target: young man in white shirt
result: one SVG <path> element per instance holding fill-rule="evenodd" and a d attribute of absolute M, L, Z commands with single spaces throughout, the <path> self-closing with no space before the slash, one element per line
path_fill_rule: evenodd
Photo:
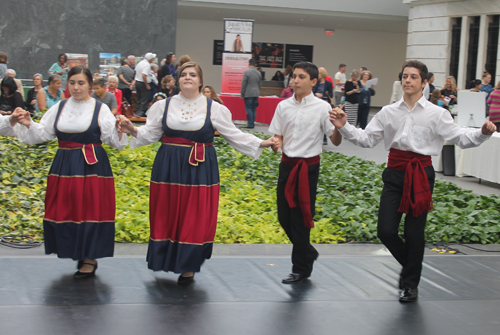
<path fill-rule="evenodd" d="M 337 107 L 340 105 L 342 97 L 342 86 L 345 85 L 346 81 L 346 74 L 345 76 L 346 68 L 346 64 L 340 64 L 339 66 L 339 70 L 340 71 L 335 74 L 335 89 L 334 87 L 335 94 L 334 99 L 335 97 L 335 106 Z"/>
<path fill-rule="evenodd" d="M 317 251 L 310 243 L 310 229 L 314 227 L 313 219 L 315 210 L 316 193 L 319 174 L 319 166 L 323 134 L 327 134 L 334 145 L 339 145 L 342 140 L 341 135 L 329 121 L 329 112 L 331 108 L 328 103 L 314 96 L 312 89 L 318 81 L 318 67 L 310 62 L 301 62 L 294 65 L 293 70 L 293 85 L 294 95 L 289 99 L 284 100 L 278 104 L 272 121 L 269 130 L 278 139 L 278 143 L 272 147 L 275 152 L 283 151 L 282 160 L 280 164 L 277 191 L 278 218 L 280 223 L 293 245 L 292 256 L 292 272 L 281 281 L 286 284 L 299 283 L 310 276 L 313 268 L 313 263 L 319 255 Z"/>
<path fill-rule="evenodd" d="M 385 107 L 375 115 L 365 130 L 355 128 L 347 122 L 345 112 L 337 108 L 330 112 L 331 120 L 345 138 L 355 144 L 364 147 L 373 147 L 383 139 L 387 150 L 390 150 L 388 164 L 382 175 L 384 186 L 381 197 L 378 218 L 378 236 L 403 268 L 399 278 L 400 302 L 414 302 L 418 296 L 418 286 L 421 276 L 423 256 L 425 247 L 425 229 L 427 212 L 432 209 L 432 192 L 435 179 L 435 175 L 430 156 L 439 154 L 442 149 L 445 139 L 463 148 L 475 147 L 487 140 L 497 128 L 492 122 L 486 122 L 481 129 L 464 128 L 454 123 L 449 112 L 431 103 L 423 96 L 422 91 L 427 81 L 428 69 L 421 61 L 411 60 L 403 64 L 403 99 Z M 404 241 L 400 238 L 398 231 L 403 212 L 405 214 Z"/>

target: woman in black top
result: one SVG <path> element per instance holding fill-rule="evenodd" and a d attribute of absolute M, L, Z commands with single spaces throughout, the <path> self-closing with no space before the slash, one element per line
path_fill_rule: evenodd
<path fill-rule="evenodd" d="M 2 81 L 0 85 L 2 93 L 0 97 L 0 114 L 5 115 L 10 115 L 18 107 L 24 108 L 25 106 L 22 96 L 17 90 L 17 86 L 13 78 L 6 76 Z"/>
<path fill-rule="evenodd" d="M 279 71 L 278 70 L 272 78 L 272 81 L 284 81 L 284 75 Z"/>
<path fill-rule="evenodd" d="M 449 98 L 450 99 L 448 103 L 449 106 L 453 105 L 457 103 L 457 94 L 458 90 L 456 85 L 456 81 L 454 77 L 452 76 L 448 76 L 450 77 L 447 77 L 445 86 L 441 89 L 441 95 L 442 95 Z"/>
<path fill-rule="evenodd" d="M 32 116 L 34 115 L 35 107 L 37 100 L 37 92 L 43 88 L 42 82 L 43 84 L 43 76 L 39 73 L 38 73 L 33 76 L 33 79 L 34 87 L 30 89 L 27 93 L 25 104 L 27 108 L 31 115 Z"/>
<path fill-rule="evenodd" d="M 356 125 L 357 121 L 358 107 L 358 99 L 361 85 L 358 79 L 359 77 L 359 71 L 355 69 L 351 73 L 351 80 L 345 82 L 345 100 L 346 98 L 345 107 L 345 111 L 347 115 L 347 119 L 348 123 L 352 125 Z"/>

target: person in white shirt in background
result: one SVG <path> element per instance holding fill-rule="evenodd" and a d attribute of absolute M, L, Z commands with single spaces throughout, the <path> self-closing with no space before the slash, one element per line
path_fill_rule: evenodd
<path fill-rule="evenodd" d="M 336 107 L 340 106 L 341 101 L 342 97 L 342 87 L 346 82 L 347 81 L 345 73 L 346 71 L 346 64 L 340 64 L 339 67 L 339 72 L 336 73 L 334 78 L 335 80 L 335 85 L 334 89 L 335 95 L 334 94 L 335 101 L 335 105 Z"/>
<path fill-rule="evenodd" d="M 135 84 L 137 97 L 138 107 L 136 114 L 141 117 L 144 117 L 147 110 L 150 97 L 150 93 L 151 87 L 149 83 L 151 80 L 151 65 L 156 57 L 156 54 L 148 52 L 145 56 L 143 60 L 138 63 L 135 69 L 136 72 L 135 77 Z"/>
<path fill-rule="evenodd" d="M 279 166 L 279 174 L 277 186 L 277 195 L 278 217 L 280 223 L 293 245 L 292 254 L 292 272 L 281 281 L 286 284 L 299 283 L 310 277 L 313 269 L 313 264 L 320 253 L 310 244 L 310 229 L 314 227 L 313 219 L 315 210 L 316 193 L 319 174 L 320 158 L 323 134 L 329 136 L 333 144 L 337 146 L 341 143 L 342 139 L 341 135 L 329 121 L 329 112 L 331 108 L 329 103 L 316 97 L 311 91 L 318 81 L 319 73 L 317 66 L 309 62 L 299 62 L 293 66 L 293 84 L 294 94 L 291 98 L 281 101 L 278 105 L 269 128 L 269 132 L 274 134 L 279 141 L 277 145 L 273 145 L 273 151 L 279 152 L 283 149 L 282 161 Z M 295 194 L 297 189 L 296 184 L 300 185 L 298 189 L 299 193 Z"/>
<path fill-rule="evenodd" d="M 432 192 L 435 179 L 435 175 L 430 156 L 439 154 L 446 139 L 462 148 L 468 148 L 478 146 L 490 137 L 497 128 L 492 122 L 485 122 L 481 129 L 464 128 L 454 123 L 449 112 L 431 103 L 421 94 L 427 80 L 428 69 L 421 61 L 409 60 L 403 66 L 403 99 L 385 107 L 375 115 L 365 130 L 355 128 L 347 122 L 345 112 L 337 108 L 330 112 L 330 119 L 332 123 L 347 140 L 361 147 L 373 147 L 384 139 L 386 150 L 390 150 L 388 164 L 382 175 L 384 185 L 381 197 L 378 218 L 378 236 L 403 268 L 399 278 L 400 302 L 414 302 L 418 296 L 418 285 L 420 280 L 425 243 L 425 229 L 427 212 L 432 209 Z M 404 231 L 404 241 L 400 238 L 398 231 L 403 212 L 406 213 Z"/>
<path fill-rule="evenodd" d="M 402 73 L 400 72 L 398 76 L 399 80 L 395 81 L 393 84 L 393 88 L 390 102 L 391 104 L 398 101 L 403 97 L 403 92 L 402 81 Z"/>

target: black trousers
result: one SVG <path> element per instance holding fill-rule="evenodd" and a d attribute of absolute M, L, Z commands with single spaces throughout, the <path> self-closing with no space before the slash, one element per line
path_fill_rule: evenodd
<path fill-rule="evenodd" d="M 401 274 L 404 288 L 417 288 L 421 277 L 423 257 L 425 246 L 425 229 L 427 213 L 421 215 L 417 217 L 413 217 L 411 211 L 405 216 L 404 231 L 404 241 L 399 235 L 398 231 L 403 213 L 398 212 L 402 196 L 405 171 L 397 171 L 387 168 L 383 172 L 382 178 L 384 183 L 383 190 L 381 196 L 378 220 L 378 237 L 396 259 L 403 267 Z M 433 167 L 432 166 L 424 168 L 428 177 L 431 193 L 434 187 L 435 175 Z"/>
<path fill-rule="evenodd" d="M 148 108 L 150 90 L 148 90 L 145 83 L 143 82 L 136 81 L 136 90 L 137 100 L 138 106 L 136 114 L 140 116 L 144 116 Z"/>
<path fill-rule="evenodd" d="M 285 232 L 293 245 L 292 254 L 292 273 L 304 274 L 308 276 L 312 273 L 314 260 L 318 257 L 318 251 L 310 244 L 310 229 L 305 226 L 302 214 L 296 198 L 297 207 L 291 209 L 285 197 L 285 187 L 290 173 L 293 167 L 288 166 L 281 162 L 279 166 L 279 174 L 277 188 L 277 199 L 278 219 Z M 311 213 L 314 218 L 315 212 L 315 203 L 320 164 L 308 166 Z"/>
<path fill-rule="evenodd" d="M 122 90 L 122 96 L 131 106 L 132 104 L 132 92 L 129 88 L 120 89 Z M 120 102 L 119 102 L 120 104 L 122 103 Z"/>
<path fill-rule="evenodd" d="M 360 128 L 365 129 L 368 123 L 368 117 L 370 109 L 370 105 L 366 105 L 360 104 L 358 106 L 358 112 L 357 123 L 359 124 Z"/>

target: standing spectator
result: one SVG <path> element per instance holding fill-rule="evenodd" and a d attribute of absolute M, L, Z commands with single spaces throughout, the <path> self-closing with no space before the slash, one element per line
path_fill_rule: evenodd
<path fill-rule="evenodd" d="M 490 94 L 487 102 L 490 107 L 489 112 L 489 121 L 493 122 L 496 126 L 497 128 L 497 132 L 500 132 L 500 81 L 499 81 Z"/>
<path fill-rule="evenodd" d="M 67 83 L 67 79 L 68 73 L 70 69 L 68 65 L 67 64 L 67 55 L 65 54 L 60 54 L 58 57 L 59 62 L 54 63 L 50 68 L 48 71 L 49 75 L 49 76 L 55 74 L 61 76 L 61 88 L 64 90 L 66 87 Z"/>
<path fill-rule="evenodd" d="M 123 95 L 121 90 L 117 88 L 118 84 L 118 78 L 115 76 L 109 76 L 108 79 L 108 86 L 106 89 L 106 91 L 112 94 L 114 94 L 117 104 L 117 114 L 122 114 L 122 107 Z"/>
<path fill-rule="evenodd" d="M 175 63 L 176 57 L 174 53 L 173 52 L 169 52 L 166 56 L 165 61 L 165 63 L 158 72 L 158 82 L 161 83 L 164 76 L 170 75 L 174 76 L 175 74 Z"/>
<path fill-rule="evenodd" d="M 294 80 L 292 76 L 288 82 L 288 87 L 283 90 L 280 97 L 283 99 L 287 99 L 293 96 L 294 93 L 293 88 L 293 84 Z"/>
<path fill-rule="evenodd" d="M 449 100 L 448 103 L 449 106 L 454 105 L 457 103 L 457 94 L 458 90 L 456 85 L 456 81 L 454 77 L 453 76 L 449 76 L 446 80 L 445 86 L 441 89 L 441 95 L 442 95 L 447 98 L 449 98 L 445 100 Z"/>
<path fill-rule="evenodd" d="M 135 65 L 136 59 L 134 55 L 129 55 L 127 58 L 129 67 L 134 70 L 135 70 Z"/>
<path fill-rule="evenodd" d="M 174 95 L 175 85 L 175 80 L 173 76 L 172 75 L 168 75 L 164 77 L 163 76 L 161 83 L 160 92 L 165 94 L 168 97 L 170 97 Z"/>
<path fill-rule="evenodd" d="M 13 69 L 7 69 L 6 72 L 6 76 L 12 77 L 16 83 L 17 89 L 23 98 L 24 100 L 24 88 L 22 82 L 18 79 L 16 77 L 16 71 Z"/>
<path fill-rule="evenodd" d="M 473 79 L 469 84 L 469 88 L 471 92 L 480 92 L 481 90 L 482 84 L 481 80 L 477 79 Z"/>
<path fill-rule="evenodd" d="M 94 79 L 93 84 L 93 93 L 89 96 L 92 98 L 103 103 L 108 106 L 114 116 L 117 114 L 117 101 L 114 94 L 110 93 L 106 91 L 106 81 L 102 78 Z"/>
<path fill-rule="evenodd" d="M 149 82 L 151 88 L 150 93 L 150 97 L 149 101 L 152 101 L 154 96 L 158 91 L 158 81 L 157 74 L 159 70 L 159 68 L 158 64 L 154 63 L 152 63 L 151 66 L 151 72 Z"/>
<path fill-rule="evenodd" d="M 224 104 L 222 100 L 217 94 L 215 90 L 212 86 L 211 86 L 208 85 L 203 88 L 203 95 L 221 104 L 221 105 L 225 105 Z"/>
<path fill-rule="evenodd" d="M 37 95 L 39 91 L 43 88 L 43 76 L 38 73 L 33 76 L 33 81 L 34 87 L 30 89 L 27 93 L 25 104 L 28 109 L 28 110 L 33 117 L 35 109 L 35 108 L 37 101 Z"/>
<path fill-rule="evenodd" d="M 482 86 L 480 90 L 482 92 L 486 92 L 487 94 L 487 99 L 488 99 L 490 94 L 493 90 L 493 88 L 491 84 L 492 77 L 491 74 L 486 71 L 484 71 L 482 77 Z"/>
<path fill-rule="evenodd" d="M 289 87 L 289 81 L 293 79 L 293 69 L 291 65 L 287 65 L 284 72 L 284 85 L 285 89 Z"/>
<path fill-rule="evenodd" d="M 404 90 L 403 92 L 402 81 L 402 72 L 400 72 L 398 76 L 399 79 L 393 83 L 393 88 L 391 96 L 390 104 L 391 104 L 400 100 L 403 96 Z M 427 99 L 427 95 L 423 94 L 426 99 Z"/>
<path fill-rule="evenodd" d="M 333 83 L 332 84 L 333 89 L 335 87 L 333 79 L 331 76 L 327 75 L 325 78 L 325 80 L 331 82 L 329 83 Z M 319 67 L 318 70 L 325 69 L 324 67 Z"/>
<path fill-rule="evenodd" d="M 13 78 L 6 76 L 1 82 L 0 87 L 1 85 L 0 108 L 0 114 L 5 115 L 10 115 L 18 107 L 24 108 L 25 104 L 21 95 L 17 90 L 16 84 Z"/>
<path fill-rule="evenodd" d="M 312 91 L 315 96 L 325 101 L 330 104 L 331 107 L 333 104 L 333 97 L 334 91 L 331 83 L 325 80 L 328 75 L 327 71 L 325 68 L 321 68 L 317 70 L 319 71 L 318 78 L 316 85 L 313 87 Z"/>
<path fill-rule="evenodd" d="M 156 56 L 156 54 L 148 52 L 143 59 L 137 64 L 135 78 L 136 93 L 137 95 L 138 108 L 136 114 L 140 117 L 144 117 L 147 110 L 150 96 L 151 87 L 149 83 L 151 79 L 151 64 Z"/>
<path fill-rule="evenodd" d="M 178 78 L 179 80 L 178 74 L 180 67 L 184 64 L 191 61 L 191 59 L 189 55 L 183 55 L 179 58 L 179 62 L 176 66 L 176 69 L 174 77 L 176 80 L 176 85 L 178 88 Z"/>
<path fill-rule="evenodd" d="M 117 75 L 119 79 L 118 88 L 122 91 L 123 99 L 124 97 L 130 106 L 132 103 L 132 90 L 135 84 L 135 80 L 134 79 L 135 75 L 135 71 L 130 67 L 130 64 L 124 56 L 120 61 L 122 66 L 118 70 Z M 133 58 L 135 64 L 135 56 L 128 56 Z"/>
<path fill-rule="evenodd" d="M 64 90 L 60 89 L 62 80 L 60 75 L 54 74 L 49 77 L 48 81 L 48 85 L 40 90 L 37 95 L 37 102 L 35 106 L 36 110 L 43 112 L 47 109 L 49 109 L 58 102 L 62 100 L 63 91 Z"/>
<path fill-rule="evenodd" d="M 253 129 L 255 125 L 256 113 L 256 109 L 259 104 L 258 100 L 260 95 L 260 90 L 262 83 L 262 77 L 260 72 L 256 68 L 257 63 L 256 59 L 253 58 L 249 60 L 249 68 L 244 73 L 241 88 L 241 99 L 245 99 L 245 106 L 247 117 L 247 125 L 242 128 L 246 128 Z"/>
<path fill-rule="evenodd" d="M 8 62 L 6 53 L 2 52 L 0 52 L 0 80 L 4 78 L 6 74 L 7 68 L 8 68 L 7 65 Z"/>
<path fill-rule="evenodd" d="M 431 72 L 429 72 L 428 77 L 429 91 L 429 95 L 431 95 L 435 89 L 435 86 L 433 84 L 435 77 L 434 79 L 434 74 Z"/>
<path fill-rule="evenodd" d="M 366 83 L 368 80 L 372 79 L 372 75 L 370 71 L 366 71 L 362 73 L 360 83 L 361 81 L 361 91 L 359 96 L 358 117 L 358 123 L 361 129 L 365 129 L 368 122 L 368 117 L 370 109 L 371 101 L 371 96 L 375 95 L 374 86 L 370 87 L 367 86 Z"/>
<path fill-rule="evenodd" d="M 359 75 L 359 71 L 355 69 L 351 71 L 351 80 L 345 82 L 345 88 L 346 101 L 345 106 L 345 111 L 347 115 L 347 119 L 350 124 L 355 125 L 357 124 L 357 120 L 359 101 L 358 102 L 359 97 L 359 93 L 361 90 L 361 84 L 359 80 L 358 81 Z"/>
<path fill-rule="evenodd" d="M 335 75 L 335 106 L 339 106 L 341 102 L 343 94 L 342 93 L 342 86 L 344 86 L 346 82 L 346 74 L 345 76 L 346 68 L 346 64 L 340 64 L 339 66 L 339 70 Z"/>

